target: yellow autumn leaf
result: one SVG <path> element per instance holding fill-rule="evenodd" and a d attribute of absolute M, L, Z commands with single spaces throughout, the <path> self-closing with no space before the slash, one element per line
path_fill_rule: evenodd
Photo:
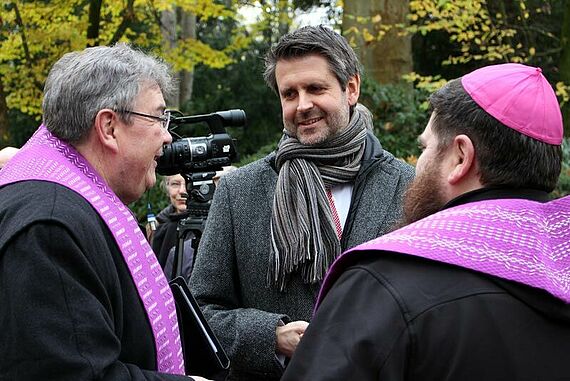
<path fill-rule="evenodd" d="M 365 28 L 362 32 L 362 36 L 365 42 L 368 43 L 369 43 L 375 40 L 375 37 Z"/>

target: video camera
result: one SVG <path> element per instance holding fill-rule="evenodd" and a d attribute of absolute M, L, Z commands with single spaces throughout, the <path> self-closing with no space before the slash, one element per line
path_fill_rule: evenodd
<path fill-rule="evenodd" d="M 175 129 L 182 125 L 200 123 L 206 123 L 210 131 L 209 136 L 188 138 L 180 137 L 170 144 L 163 146 L 163 154 L 157 162 L 156 171 L 162 175 L 170 175 L 179 174 L 183 176 L 186 182 L 186 192 L 188 196 L 186 200 L 187 209 L 183 217 L 179 222 L 177 230 L 176 263 L 175 269 L 181 267 L 180 260 L 185 238 L 189 231 L 193 232 L 195 237 L 193 241 L 194 253 L 196 254 L 198 243 L 201 237 L 215 189 L 213 178 L 218 170 L 222 170 L 224 166 L 228 166 L 238 158 L 235 140 L 226 132 L 225 127 L 237 127 L 246 125 L 246 115 L 243 110 L 234 109 L 201 115 L 186 116 L 176 111 L 171 111 L 170 129 L 173 134 Z"/>
<path fill-rule="evenodd" d="M 171 175 L 181 173 L 191 173 L 221 170 L 223 166 L 227 166 L 237 159 L 237 154 L 235 142 L 226 132 L 225 127 L 242 126 L 246 124 L 246 113 L 242 110 L 234 109 L 209 114 L 192 116 L 183 116 L 179 113 L 172 112 L 170 124 L 174 129 L 180 125 L 204 122 L 208 125 L 211 134 L 206 137 L 182 138 L 164 146 L 163 153 L 158 162 L 157 172 L 162 175 Z"/>
<path fill-rule="evenodd" d="M 205 122 L 210 130 L 210 135 L 204 137 L 182 138 L 178 139 L 172 143 L 163 147 L 163 155 L 159 158 L 156 170 L 160 175 L 169 175 L 180 174 L 185 178 L 188 196 L 187 205 L 189 214 L 200 215 L 207 214 L 207 203 L 212 199 L 215 188 L 212 179 L 219 170 L 235 161 L 238 157 L 235 140 L 226 132 L 225 127 L 242 126 L 246 124 L 246 113 L 242 110 L 235 109 L 208 114 L 192 116 L 185 116 L 177 112 L 172 112 L 170 124 L 173 130 L 182 125 Z"/>

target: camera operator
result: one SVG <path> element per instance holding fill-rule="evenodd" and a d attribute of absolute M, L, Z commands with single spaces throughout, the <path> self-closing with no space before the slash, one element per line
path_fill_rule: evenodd
<path fill-rule="evenodd" d="M 210 324 L 231 358 L 230 379 L 279 380 L 287 358 L 291 357 L 308 324 L 320 283 L 328 267 L 340 252 L 383 234 L 400 218 L 403 192 L 413 176 L 413 168 L 395 158 L 383 149 L 372 133 L 372 117 L 365 107 L 357 104 L 360 91 L 359 63 L 355 53 L 344 38 L 327 27 L 303 27 L 283 37 L 266 56 L 266 82 L 280 97 L 285 129 L 277 151 L 222 178 L 215 194 L 191 278 L 191 288 Z"/>
<path fill-rule="evenodd" d="M 127 205 L 141 197 L 156 182 L 155 169 L 164 145 L 172 141 L 168 130 L 170 118 L 163 96 L 171 90 L 172 80 L 166 64 L 123 43 L 110 47 L 94 47 L 64 55 L 51 69 L 45 84 L 43 104 L 43 123 L 26 144 L 0 171 L 0 320 L 3 329 L 0 344 L 0 380 L 35 380 L 46 379 L 69 380 L 187 380 L 173 295 L 152 250 Z"/>
<path fill-rule="evenodd" d="M 171 204 L 162 210 L 157 216 L 158 226 L 152 241 L 152 246 L 165 273 L 168 279 L 170 279 L 173 268 L 177 239 L 177 229 L 179 221 L 183 218 L 188 217 L 188 214 L 184 213 L 187 209 L 188 194 L 184 177 L 179 174 L 164 177 L 162 184 L 169 197 Z M 194 250 L 192 246 L 192 240 L 196 237 L 193 231 L 189 231 L 185 237 L 183 248 L 183 256 L 181 274 L 187 280 L 189 280 L 193 265 L 194 257 Z M 216 186 L 221 176 L 237 168 L 233 166 L 226 166 L 211 179 Z"/>
<path fill-rule="evenodd" d="M 164 269 L 169 255 L 176 245 L 177 239 L 177 225 L 181 218 L 187 216 L 184 212 L 187 210 L 186 201 L 188 197 L 186 186 L 186 181 L 182 175 L 178 174 L 163 177 L 161 184 L 171 203 L 159 213 L 156 218 L 158 224 L 151 241 L 153 249 L 163 269 Z M 185 250 L 185 259 L 193 256 L 193 250 L 188 244 L 189 251 Z M 191 232 L 186 238 L 188 241 L 195 237 Z M 165 274 L 170 275 L 165 270 Z"/>

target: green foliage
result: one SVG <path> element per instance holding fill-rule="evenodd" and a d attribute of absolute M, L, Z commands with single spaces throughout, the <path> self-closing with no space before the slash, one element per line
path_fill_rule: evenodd
<path fill-rule="evenodd" d="M 413 88 L 408 84 L 382 85 L 369 78 L 364 78 L 362 82 L 360 102 L 367 106 L 374 116 L 374 133 L 380 140 L 384 148 L 391 152 L 397 157 L 413 162 L 419 153 L 417 141 L 417 137 L 423 130 L 429 117 L 428 111 L 421 108 L 421 104 L 427 97 L 427 93 L 422 90 Z"/>
<path fill-rule="evenodd" d="M 570 194 L 570 138 L 565 138 L 562 145 L 563 157 L 562 169 L 558 184 L 553 194 L 557 197 L 568 195 Z"/>
<path fill-rule="evenodd" d="M 139 222 L 146 222 L 147 206 L 150 202 L 152 212 L 157 216 L 160 212 L 160 211 L 169 205 L 170 201 L 168 196 L 160 184 L 162 180 L 161 176 L 157 175 L 157 181 L 154 187 L 148 190 L 142 198 L 128 205 L 129 209 L 136 215 Z"/>
<path fill-rule="evenodd" d="M 255 152 L 251 154 L 243 156 L 240 160 L 236 165 L 236 166 L 240 167 L 260 159 L 266 156 L 272 152 L 276 149 L 279 141 L 277 138 L 274 142 L 268 144 L 261 147 Z"/>
<path fill-rule="evenodd" d="M 237 56 L 234 63 L 223 69 L 215 72 L 204 66 L 198 66 L 195 71 L 194 92 L 195 96 L 186 109 L 192 114 L 239 108 L 245 110 L 247 117 L 247 125 L 243 128 L 232 128 L 230 134 L 237 139 L 238 152 L 241 156 L 254 154 L 263 146 L 279 139 L 282 129 L 281 114 L 279 98 L 265 84 L 262 76 L 263 70 L 263 55 L 268 46 L 262 42 L 253 42 L 250 48 Z"/>
<path fill-rule="evenodd" d="M 419 33 L 423 35 L 436 30 L 443 30 L 447 32 L 451 43 L 456 43 L 460 49 L 454 54 L 450 55 L 442 64 L 451 64 L 466 63 L 472 60 L 489 62 L 500 61 L 523 62 L 527 53 L 520 46 L 512 45 L 511 38 L 516 34 L 516 30 L 506 23 L 503 13 L 496 12 L 494 18 L 485 0 L 460 0 L 450 1 L 428 0 L 410 0 L 410 25 L 408 29 L 411 33 Z M 524 0 L 518 3 L 524 4 Z"/>
<path fill-rule="evenodd" d="M 410 0 L 409 31 L 414 34 L 412 41 L 413 47 L 414 73 L 407 74 L 404 78 L 418 86 L 430 90 L 437 88 L 449 79 L 456 78 L 470 71 L 485 65 L 507 62 L 518 62 L 540 67 L 553 86 L 559 99 L 561 106 L 568 102 L 570 85 L 560 62 L 561 43 L 570 37 L 563 35 L 562 26 L 567 2 L 563 0 L 519 0 L 513 1 L 465 0 L 444 1 L 432 0 Z M 566 132 L 570 131 L 568 120 L 566 120 Z"/>
<path fill-rule="evenodd" d="M 4 145 L 8 146 L 9 145 L 17 147 L 21 147 L 32 135 L 39 126 L 41 121 L 34 117 L 23 113 L 15 109 L 11 109 L 8 113 L 11 121 L 13 125 L 19 127 L 11 129 L 10 139 L 6 141 L 0 143 L 0 147 L 1 149 Z"/>
<path fill-rule="evenodd" d="M 546 76 L 556 88 L 562 102 L 566 89 L 562 83 L 556 84 L 561 80 L 558 68 L 561 28 L 565 4 L 564 0 L 520 0 L 512 1 L 464 0 L 445 1 L 431 0 L 411 0 L 408 31 L 413 33 L 413 47 L 414 69 L 423 79 L 415 83 L 427 84 L 429 79 L 438 76 L 445 79 L 456 78 L 472 70 L 485 65 L 507 62 L 519 62 L 541 67 Z"/>
<path fill-rule="evenodd" d="M 163 0 L 112 2 L 103 2 L 97 18 L 90 19 L 90 7 L 93 2 L 76 0 L 55 1 L 16 1 L 2 3 L 2 28 L 0 32 L 0 78 L 8 109 L 30 116 L 36 121 L 32 125 L 39 125 L 43 84 L 52 64 L 65 53 L 94 45 L 109 45 L 119 41 L 129 42 L 139 48 L 162 56 L 177 70 L 183 69 L 190 70 L 197 64 L 203 64 L 210 67 L 221 68 L 233 62 L 232 54 L 246 48 L 250 41 L 239 27 L 233 30 L 233 34 L 226 36 L 223 46 L 214 48 L 196 38 L 178 39 L 173 47 L 163 41 L 164 26 L 160 22 L 160 12 L 177 7 L 193 12 L 198 17 L 198 22 L 226 20 L 235 18 L 234 2 L 203 0 L 183 0 L 169 1 Z M 16 140 L 10 137 L 19 126 L 16 119 L 10 118 L 10 130 L 0 125 L 0 132 L 9 139 L 6 144 L 18 145 Z M 97 24 L 97 37 L 87 38 L 87 30 Z"/>

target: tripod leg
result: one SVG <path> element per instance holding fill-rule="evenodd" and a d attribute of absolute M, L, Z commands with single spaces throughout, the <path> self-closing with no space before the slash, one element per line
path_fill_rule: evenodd
<path fill-rule="evenodd" d="M 188 232 L 189 231 L 181 231 L 181 229 L 177 229 L 177 239 L 174 257 L 171 278 L 169 279 L 173 279 L 182 274 L 183 261 L 184 257 L 184 244 L 185 238 Z"/>

